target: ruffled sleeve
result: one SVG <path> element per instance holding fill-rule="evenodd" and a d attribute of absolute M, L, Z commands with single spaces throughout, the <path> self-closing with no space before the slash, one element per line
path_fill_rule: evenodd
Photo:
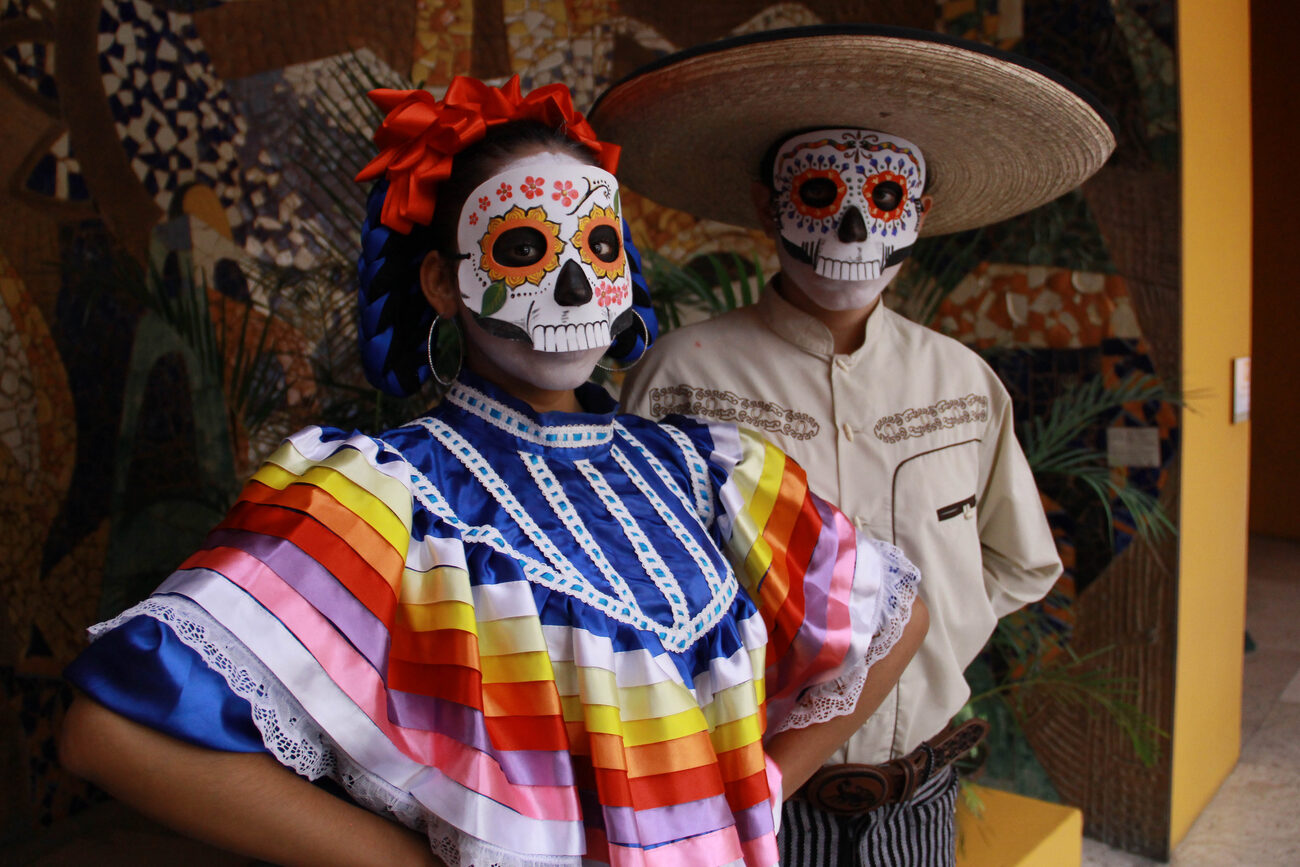
<path fill-rule="evenodd" d="M 895 546 L 860 535 L 846 515 L 809 490 L 805 473 L 796 462 L 756 433 L 732 426 L 677 418 L 668 420 L 692 438 L 708 461 L 718 504 L 717 532 L 740 581 L 758 607 L 769 632 L 765 678 L 769 735 L 786 729 L 802 727 L 853 711 L 872 664 L 890 651 L 908 622 L 920 579 L 919 571 Z"/>
<path fill-rule="evenodd" d="M 125 715 L 188 740 L 218 749 L 264 749 L 306 777 L 331 776 L 360 804 L 429 834 L 434 850 L 451 863 L 571 863 L 586 847 L 564 723 L 528 581 L 500 575 L 489 588 L 472 581 L 462 532 L 437 517 L 439 489 L 382 440 L 312 427 L 291 437 L 255 474 L 226 518 L 147 601 L 92 631 L 110 652 L 92 651 L 69 672 L 81 687 Z M 142 699 L 136 677 L 111 652 L 132 646 L 135 660 L 154 658 L 148 671 L 176 670 L 177 693 L 163 702 Z M 204 702 L 234 724 L 226 726 L 202 710 Z M 497 686 L 524 680 L 534 694 Z"/>

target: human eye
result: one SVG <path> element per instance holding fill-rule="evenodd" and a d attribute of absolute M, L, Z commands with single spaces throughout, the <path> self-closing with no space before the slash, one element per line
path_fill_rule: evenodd
<path fill-rule="evenodd" d="M 824 208 L 834 202 L 838 194 L 838 187 L 830 180 L 823 177 L 818 177 L 807 180 L 798 186 L 798 194 L 801 200 L 807 205 L 814 208 Z"/>
<path fill-rule="evenodd" d="M 494 242 L 492 248 L 493 257 L 498 263 L 510 267 L 524 267 L 535 264 L 542 258 L 546 249 L 545 240 L 540 231 L 532 227 L 524 226 L 505 230 Z"/>
<path fill-rule="evenodd" d="M 592 229 L 588 237 L 588 245 L 593 255 L 605 262 L 610 263 L 616 261 L 620 253 L 620 241 L 617 233 L 611 225 L 599 225 Z"/>
<path fill-rule="evenodd" d="M 894 211 L 902 201 L 903 195 L 903 189 L 898 183 L 891 181 L 882 181 L 873 188 L 871 195 L 873 204 L 882 211 Z"/>

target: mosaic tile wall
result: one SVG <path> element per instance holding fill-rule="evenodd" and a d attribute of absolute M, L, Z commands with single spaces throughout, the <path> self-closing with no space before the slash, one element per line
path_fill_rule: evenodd
<path fill-rule="evenodd" d="M 500 82 L 517 72 L 526 88 L 564 80 L 583 107 L 617 77 L 667 52 L 731 34 L 799 24 L 862 20 L 936 29 L 1023 53 L 1061 69 L 1094 90 L 1121 121 L 1121 150 L 1095 183 L 1080 194 L 979 236 L 957 239 L 972 267 L 930 307 L 931 325 L 996 356 L 1024 417 L 1065 384 L 1139 368 L 1177 377 L 1155 360 L 1168 357 L 1153 292 L 1177 292 L 1177 276 L 1156 253 L 1175 244 L 1176 211 L 1143 216 L 1141 245 L 1133 242 L 1133 210 L 1108 175 L 1160 186 L 1173 176 L 1177 128 L 1171 0 L 940 0 L 692 3 L 687 0 L 123 0 L 0 0 L 0 214 L 0 466 L 5 493 L 0 501 L 0 680 L 6 748 L 0 778 L 17 781 L 3 799 L 5 838 L 55 824 L 94 800 L 90 788 L 63 775 L 53 761 L 52 734 L 70 697 L 58 674 L 82 644 L 82 627 L 143 595 L 200 538 L 242 479 L 283 434 L 317 417 L 364 427 L 396 409 L 360 392 L 349 303 L 351 260 L 363 193 L 347 180 L 369 158 L 366 134 L 376 119 L 363 90 L 419 82 L 437 93 L 456 72 Z M 662 208 L 632 193 L 624 204 L 641 246 L 682 264 L 709 253 L 735 250 L 775 270 L 773 251 L 760 235 Z M 1050 616 L 1067 638 L 1075 626 L 1073 606 L 1134 538 L 1121 508 L 1110 526 L 1083 531 L 1077 509 L 1046 499 L 1069 572 L 1050 601 Z M 1169 404 L 1117 408 L 1088 434 L 1103 449 L 1106 427 L 1131 426 L 1158 430 L 1158 466 L 1117 470 L 1157 498 L 1165 487 L 1177 439 L 1177 416 Z M 165 295 L 196 316 L 217 350 L 207 353 L 157 301 Z"/>

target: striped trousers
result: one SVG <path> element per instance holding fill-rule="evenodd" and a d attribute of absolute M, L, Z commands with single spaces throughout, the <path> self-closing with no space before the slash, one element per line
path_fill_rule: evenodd
<path fill-rule="evenodd" d="M 921 786 L 910 801 L 884 806 L 860 816 L 836 816 L 811 807 L 805 800 L 793 799 L 785 802 L 779 838 L 780 862 L 783 867 L 952 867 L 955 863 L 955 809 L 958 790 L 958 776 L 953 768 L 949 767 Z"/>

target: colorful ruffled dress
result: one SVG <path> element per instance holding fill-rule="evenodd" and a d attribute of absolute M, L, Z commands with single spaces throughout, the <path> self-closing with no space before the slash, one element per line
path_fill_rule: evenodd
<path fill-rule="evenodd" d="M 583 414 L 539 413 L 466 373 L 432 414 L 379 437 L 312 427 L 293 435 L 254 476 L 225 520 L 152 597 L 91 632 L 97 640 L 69 669 L 69 678 L 100 702 L 158 730 L 219 750 L 265 750 L 306 777 L 332 776 L 360 803 L 428 833 L 434 851 L 451 864 L 774 865 L 780 778 L 762 750 L 764 734 L 829 718 L 851 710 L 870 664 L 888 652 L 908 619 L 919 576 L 895 548 L 859 537 L 846 517 L 808 492 L 802 471 L 759 437 L 730 426 L 616 416 L 614 402 L 597 386 L 580 390 Z"/>

